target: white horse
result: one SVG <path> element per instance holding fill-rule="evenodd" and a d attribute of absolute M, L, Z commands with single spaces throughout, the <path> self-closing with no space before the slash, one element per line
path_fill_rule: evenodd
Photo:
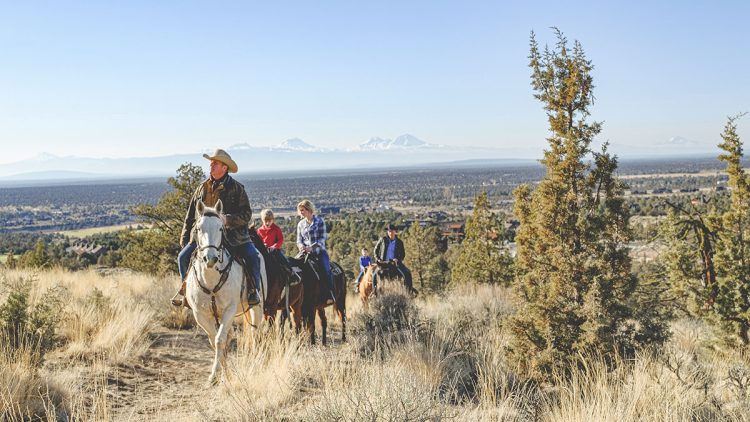
<path fill-rule="evenodd" d="M 186 298 L 192 308 L 195 319 L 200 327 L 207 333 L 211 345 L 215 352 L 211 373 L 208 379 L 209 384 L 216 384 L 219 367 L 225 371 L 226 349 L 234 317 L 239 314 L 244 314 L 246 321 L 249 313 L 251 330 L 251 336 L 262 320 L 262 303 L 251 307 L 247 303 L 247 289 L 244 285 L 244 276 L 242 266 L 232 258 L 224 241 L 225 221 L 222 211 L 222 203 L 219 199 L 214 209 L 207 206 L 200 200 L 196 210 L 196 238 L 197 248 L 196 255 L 187 277 Z M 261 255 L 261 291 L 266 292 L 266 274 Z"/>

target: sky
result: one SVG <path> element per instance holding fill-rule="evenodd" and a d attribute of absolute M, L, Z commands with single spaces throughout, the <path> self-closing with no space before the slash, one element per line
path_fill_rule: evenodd
<path fill-rule="evenodd" d="M 535 31 L 540 44 L 555 42 L 551 26 L 559 27 L 570 40 L 579 40 L 594 65 L 595 101 L 592 118 L 605 122 L 599 139 L 643 152 L 678 135 L 713 151 L 728 115 L 750 110 L 749 1 L 684 2 L 622 1 L 563 2 L 443 1 L 277 1 L 200 2 L 188 1 L 68 2 L 0 1 L 0 149 L 0 163 L 14 162 L 44 153 L 93 157 L 141 157 L 201 151 L 238 144 L 274 145 L 294 136 L 320 147 L 351 148 L 375 136 L 393 138 L 406 132 L 435 144 L 504 148 L 523 159 L 524 151 L 543 151 L 548 128 L 542 105 L 533 97 L 527 64 L 529 33 Z M 740 135 L 750 140 L 750 115 L 739 122 Z"/>

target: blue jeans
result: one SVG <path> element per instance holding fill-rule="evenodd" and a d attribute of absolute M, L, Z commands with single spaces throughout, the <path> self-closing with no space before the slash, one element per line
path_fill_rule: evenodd
<path fill-rule="evenodd" d="M 363 269 L 362 268 L 354 283 L 356 287 L 357 286 L 360 284 L 361 280 L 363 277 L 365 273 L 365 270 Z"/>
<path fill-rule="evenodd" d="M 190 260 L 192 253 L 196 249 L 197 245 L 195 242 L 191 242 L 184 247 L 178 255 L 178 268 L 181 278 L 181 280 L 185 280 L 186 275 L 189 268 Z"/>
<path fill-rule="evenodd" d="M 329 256 L 326 250 L 320 249 L 317 254 L 319 260 L 322 266 L 326 273 L 328 286 L 329 290 L 332 292 L 334 291 L 333 280 L 331 271 L 330 260 Z"/>
<path fill-rule="evenodd" d="M 245 263 L 250 265 L 253 276 L 255 280 L 256 290 L 259 290 L 262 282 L 260 268 L 260 254 L 251 241 L 244 244 L 238 245 L 230 248 L 231 253 L 236 257 L 243 259 Z"/>
<path fill-rule="evenodd" d="M 411 289 L 413 288 L 412 281 L 412 274 L 410 270 L 400 261 L 398 263 L 398 269 L 404 278 L 404 282 L 405 286 Z"/>

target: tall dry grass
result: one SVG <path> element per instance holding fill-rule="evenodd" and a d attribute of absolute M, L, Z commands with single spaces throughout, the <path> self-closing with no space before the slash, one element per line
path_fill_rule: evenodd
<path fill-rule="evenodd" d="M 20 347 L 11 347 L 11 341 L 0 334 L 0 420 L 7 421 L 17 421 L 28 420 L 38 417 L 48 417 L 60 413 L 64 413 L 66 397 L 66 392 L 52 380 L 47 379 L 40 374 L 38 366 L 39 362 L 38 353 L 35 345 L 21 342 Z"/>
<path fill-rule="evenodd" d="M 7 271 L 5 276 L 35 281 L 30 295 L 31 303 L 48 300 L 45 296 L 53 288 L 64 296 L 64 316 L 56 331 L 65 346 L 57 352 L 64 358 L 91 360 L 104 359 L 114 366 L 141 357 L 149 347 L 149 334 L 158 325 L 160 316 L 164 318 L 166 306 L 158 306 L 158 301 L 162 301 L 167 288 L 163 279 L 125 272 L 103 275 L 93 270 L 74 272 L 60 269 L 41 272 L 23 270 Z"/>
<path fill-rule="evenodd" d="M 310 347 L 307 337 L 266 329 L 260 330 L 252 343 L 238 330 L 237 347 L 229 353 L 226 380 L 219 387 L 189 392 L 198 398 L 185 403 L 193 409 L 193 420 L 464 420 L 614 421 L 749 420 L 750 411 L 750 356 L 725 347 L 709 325 L 691 319 L 673 323 L 673 337 L 663 349 L 648 351 L 614 366 L 599 356 L 580 356 L 572 375 L 559 375 L 553 385 L 538 385 L 522 379 L 504 357 L 509 340 L 504 324 L 514 307 L 509 289 L 489 286 L 469 286 L 440 295 L 411 299 L 396 288 L 376 299 L 366 313 L 357 299 L 349 297 L 349 343 Z M 92 271 L 76 273 L 54 270 L 37 274 L 32 300 L 42 300 L 49 287 L 60 286 L 66 293 L 66 318 L 57 331 L 64 341 L 53 357 L 57 365 L 39 370 L 31 349 L 2 350 L 0 369 L 2 419 L 20 420 L 33 414 L 47 419 L 113 420 L 112 388 L 105 377 L 109 366 L 127 364 L 148 351 L 151 332 L 160 326 L 174 326 L 180 316 L 164 304 L 176 286 L 170 281 L 137 274 L 118 273 L 102 276 Z M 95 374 L 93 388 L 81 385 L 80 372 L 63 368 L 66 362 Z M 153 419 L 173 419 L 179 416 L 166 406 L 148 416 Z M 338 331 L 342 327 L 329 312 L 330 330 Z M 204 371 L 193 375 L 202 380 L 208 375 L 209 360 Z M 17 272 L 7 276 L 27 277 L 32 274 Z"/>

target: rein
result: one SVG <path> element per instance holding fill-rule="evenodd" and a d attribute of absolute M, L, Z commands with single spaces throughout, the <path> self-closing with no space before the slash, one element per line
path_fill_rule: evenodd
<path fill-rule="evenodd" d="M 216 294 L 225 284 L 227 280 L 232 266 L 233 260 L 230 253 L 228 262 L 223 269 L 217 270 L 220 275 L 219 281 L 213 289 L 209 289 L 202 283 L 198 273 L 197 267 L 199 260 L 194 263 L 193 268 L 197 284 L 203 292 L 211 297 L 211 306 L 216 328 L 218 329 L 220 325 L 217 307 L 216 304 Z M 218 247 L 211 244 L 199 247 L 197 251 L 201 252 L 209 249 L 213 249 L 217 251 L 219 255 L 219 263 L 223 264 L 225 254 L 228 254 L 225 247 L 225 240 L 223 234 Z M 204 217 L 219 217 L 218 215 L 210 214 L 206 213 Z"/>
<path fill-rule="evenodd" d="M 220 274 L 220 279 L 216 286 L 212 289 L 208 289 L 200 280 L 196 265 L 193 265 L 193 269 L 196 281 L 201 290 L 206 294 L 211 296 L 211 305 L 212 311 L 215 321 L 215 325 L 217 329 L 220 325 L 216 303 L 216 294 L 225 284 L 228 279 L 232 262 L 230 258 L 229 264 L 222 270 L 218 270 Z"/>

